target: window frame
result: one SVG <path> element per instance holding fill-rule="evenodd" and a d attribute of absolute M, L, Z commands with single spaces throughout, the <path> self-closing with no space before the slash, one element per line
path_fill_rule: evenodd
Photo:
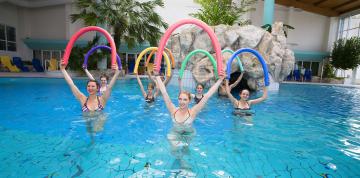
<path fill-rule="evenodd" d="M 4 38 L 6 39 L 0 39 L 1 42 L 5 42 L 5 50 L 1 49 L 0 50 L 0 51 L 7 52 L 17 52 L 17 46 L 16 35 L 17 37 L 16 32 L 16 28 L 12 26 L 1 23 L 0 24 L 2 26 L 4 26 L 4 32 L 5 32 L 4 36 L 5 34 Z M 7 30 L 8 26 L 9 28 L 13 28 L 14 30 L 14 37 L 15 41 L 12 41 L 8 40 L 8 28 Z M 9 50 L 8 43 L 11 43 L 15 46 L 15 50 Z"/>

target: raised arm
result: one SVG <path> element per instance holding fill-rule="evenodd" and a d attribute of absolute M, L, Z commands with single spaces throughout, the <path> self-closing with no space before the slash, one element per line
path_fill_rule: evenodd
<path fill-rule="evenodd" d="M 229 82 L 230 81 L 226 80 L 226 86 L 225 84 L 226 90 L 226 92 L 228 97 L 235 107 L 237 107 L 238 100 L 231 94 L 231 90 L 229 86 Z"/>
<path fill-rule="evenodd" d="M 229 86 L 230 87 L 230 91 L 231 90 L 238 85 L 238 84 L 241 80 L 243 76 L 244 72 L 242 72 L 238 78 L 234 83 Z"/>
<path fill-rule="evenodd" d="M 94 80 L 96 79 L 92 76 L 92 75 L 88 70 L 87 68 L 83 69 L 85 70 L 85 72 L 89 79 Z"/>
<path fill-rule="evenodd" d="M 180 77 L 178 79 L 179 89 L 180 93 L 183 89 L 182 86 L 182 81 Z"/>
<path fill-rule="evenodd" d="M 206 103 L 211 97 L 218 89 L 218 88 L 223 80 L 224 80 L 224 75 L 221 75 L 219 79 L 217 81 L 208 91 L 203 97 L 200 101 L 199 103 L 194 106 L 193 107 L 191 110 L 191 114 L 192 118 L 195 118 L 199 111 L 204 107 Z"/>
<path fill-rule="evenodd" d="M 161 78 L 160 76 L 156 76 L 156 83 L 159 89 L 163 96 L 164 100 L 165 103 L 167 108 L 170 113 L 170 114 L 174 113 L 176 109 L 169 96 L 166 90 L 164 83 L 163 83 Z"/>
<path fill-rule="evenodd" d="M 103 105 L 105 105 L 107 101 L 110 96 L 112 89 L 112 88 L 116 82 L 118 77 L 120 73 L 120 70 L 119 72 L 117 64 L 113 64 L 112 67 L 113 71 L 114 69 L 115 71 L 114 75 L 109 84 L 107 87 L 106 91 L 104 93 L 101 98 L 103 99 Z"/>
<path fill-rule="evenodd" d="M 62 73 L 63 73 L 65 80 L 69 86 L 74 96 L 80 101 L 81 105 L 83 105 L 84 104 L 86 100 L 86 96 L 78 89 L 69 75 L 65 69 L 65 66 L 62 61 L 60 68 Z"/>
<path fill-rule="evenodd" d="M 139 75 L 136 75 L 137 80 L 140 87 L 140 89 L 142 93 L 144 98 L 145 98 L 147 94 L 146 93 L 143 86 L 141 81 Z"/>
<path fill-rule="evenodd" d="M 263 101 L 267 98 L 268 94 L 268 90 L 267 87 L 264 87 L 263 91 L 263 95 L 259 98 L 252 100 L 249 101 L 249 104 L 255 104 L 259 103 Z"/>

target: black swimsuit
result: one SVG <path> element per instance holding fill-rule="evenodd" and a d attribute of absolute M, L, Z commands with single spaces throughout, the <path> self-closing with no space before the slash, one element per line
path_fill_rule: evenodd
<path fill-rule="evenodd" d="M 244 116 L 252 116 L 253 112 L 251 112 L 251 108 L 249 103 L 246 101 L 246 102 L 249 107 L 247 108 L 234 108 L 233 114 L 235 115 Z M 239 100 L 238 102 L 238 107 L 239 105 Z"/>
<path fill-rule="evenodd" d="M 196 104 L 198 104 L 204 96 L 203 94 L 201 97 L 202 98 L 197 98 L 195 94 L 194 100 Z"/>
<path fill-rule="evenodd" d="M 153 97 L 149 98 L 148 95 L 145 97 L 145 101 L 148 103 L 151 103 L 155 101 L 155 98 Z"/>

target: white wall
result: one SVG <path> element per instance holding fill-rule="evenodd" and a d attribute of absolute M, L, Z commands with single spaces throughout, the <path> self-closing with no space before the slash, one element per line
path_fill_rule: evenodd
<path fill-rule="evenodd" d="M 312 51 L 326 51 L 328 47 L 329 28 L 330 24 L 330 18 L 328 17 L 312 13 L 295 8 L 290 8 L 283 6 L 275 5 L 275 10 L 274 21 L 281 21 L 285 23 L 294 27 L 294 30 L 289 30 L 288 34 L 287 43 L 290 44 L 293 50 Z M 258 1 L 255 6 L 256 10 L 251 12 L 251 16 L 252 24 L 258 26 L 263 25 L 263 11 L 264 5 L 263 1 Z"/>
<path fill-rule="evenodd" d="M 56 6 L 52 6 L 39 8 L 34 8 L 28 9 L 29 23 L 31 30 L 31 34 L 30 38 L 39 39 L 61 39 L 61 40 L 65 39 L 66 35 L 65 22 L 65 5 L 60 5 Z"/>
<path fill-rule="evenodd" d="M 157 8 L 156 10 L 160 16 L 162 16 L 164 21 L 169 24 L 169 26 L 178 21 L 185 18 L 193 18 L 188 14 L 196 12 L 200 7 L 201 6 L 197 4 L 192 0 L 164 0 L 164 8 Z"/>
<path fill-rule="evenodd" d="M 84 21 L 79 20 L 74 23 L 71 22 L 71 20 L 70 15 L 72 14 L 79 13 L 79 10 L 77 10 L 76 5 L 71 3 L 65 5 L 65 25 L 66 33 L 65 35 L 67 40 L 69 40 L 73 34 L 74 34 L 81 28 L 85 26 L 83 22 Z M 95 32 L 88 32 L 80 37 L 78 40 L 85 40 L 87 41 L 92 40 L 95 35 Z"/>

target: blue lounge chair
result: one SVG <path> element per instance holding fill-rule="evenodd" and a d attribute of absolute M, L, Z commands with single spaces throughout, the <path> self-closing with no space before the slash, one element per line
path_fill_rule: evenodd
<path fill-rule="evenodd" d="M 22 59 L 19 57 L 13 57 L 13 64 L 17 66 L 22 72 L 28 72 L 30 71 L 28 67 L 24 66 Z"/>
<path fill-rule="evenodd" d="M 300 71 L 301 70 L 294 70 L 294 80 L 296 81 L 300 81 L 301 80 Z"/>
<path fill-rule="evenodd" d="M 312 78 L 312 74 L 311 70 L 307 69 L 305 70 L 304 79 L 305 81 L 309 81 L 310 82 Z"/>
<path fill-rule="evenodd" d="M 287 81 L 291 81 L 293 76 L 293 71 L 291 71 L 289 75 L 288 75 L 286 79 Z"/>
<path fill-rule="evenodd" d="M 32 63 L 34 67 L 37 72 L 44 72 L 44 68 L 43 68 L 39 59 L 34 58 L 32 61 Z"/>

